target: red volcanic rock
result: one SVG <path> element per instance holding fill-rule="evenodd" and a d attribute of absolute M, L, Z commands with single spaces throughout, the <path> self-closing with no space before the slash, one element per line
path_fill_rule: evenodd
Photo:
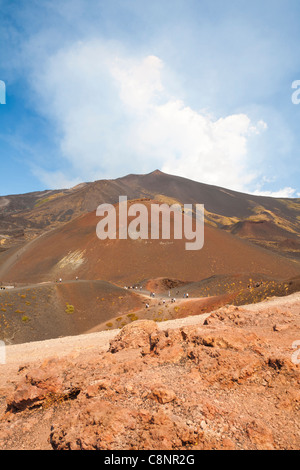
<path fill-rule="evenodd" d="M 99 336 L 93 349 L 88 347 L 85 339 L 81 348 L 63 359 L 29 363 L 13 376 L 14 390 L 8 395 L 13 385 L 2 381 L 0 387 L 0 445 L 3 450 L 23 448 L 31 449 L 94 450 L 161 450 L 262 449 L 295 450 L 300 448 L 299 426 L 300 396 L 300 365 L 292 361 L 293 345 L 299 336 L 300 326 L 300 296 L 248 306 L 243 311 L 226 307 L 213 314 L 214 324 L 188 326 L 180 320 L 177 328 L 163 330 L 163 324 L 158 328 L 154 322 L 136 322 L 119 331 L 104 353 Z M 273 325 L 282 325 L 288 317 L 290 327 L 279 332 L 273 330 Z M 240 325 L 235 324 L 237 312 Z"/>
<path fill-rule="evenodd" d="M 37 387 L 31 385 L 26 383 L 21 383 L 11 397 L 7 398 L 7 410 L 17 411 L 21 411 L 32 407 L 42 403 L 46 396 L 45 392 Z"/>
<path fill-rule="evenodd" d="M 92 404 L 85 407 L 74 417 L 67 418 L 65 422 L 55 425 L 50 437 L 51 446 L 57 450 L 94 450 L 143 449 L 169 449 L 182 447 L 188 443 L 192 444 L 196 442 L 197 438 L 196 434 L 187 427 L 182 420 L 174 420 L 163 413 L 138 412 L 129 408 L 113 405 L 101 400 L 94 400 Z"/>
<path fill-rule="evenodd" d="M 173 390 L 171 390 L 167 388 L 162 385 L 154 385 L 151 392 L 149 395 L 149 398 L 155 400 L 159 403 L 163 404 L 172 402 L 177 399 L 176 395 Z"/>
<path fill-rule="evenodd" d="M 263 423 L 255 420 L 247 426 L 247 433 L 252 443 L 256 446 L 258 450 L 274 450 L 274 445 L 273 436 L 271 430 Z"/>
<path fill-rule="evenodd" d="M 205 320 L 204 324 L 210 326 L 217 326 L 221 323 L 224 325 L 232 325 L 243 326 L 249 321 L 249 317 L 246 311 L 241 307 L 231 305 L 229 306 L 223 307 L 218 310 L 214 312 Z"/>
<path fill-rule="evenodd" d="M 289 327 L 289 325 L 287 324 L 277 324 L 273 326 L 273 330 L 277 332 L 280 332 L 288 329 Z"/>
<path fill-rule="evenodd" d="M 123 349 L 136 349 L 143 348 L 143 352 L 150 352 L 150 336 L 158 329 L 157 325 L 154 321 L 146 320 L 140 320 L 125 326 L 114 340 L 111 340 L 109 352 L 115 353 Z"/>
<path fill-rule="evenodd" d="M 54 402 L 66 399 L 76 395 L 80 391 L 75 387 L 66 383 L 63 378 L 54 370 L 59 366 L 63 365 L 68 368 L 67 362 L 62 361 L 58 362 L 54 361 L 52 364 L 47 362 L 39 368 L 30 369 L 17 386 L 15 390 L 7 399 L 7 410 L 15 412 L 43 405 L 46 402 Z"/>
<path fill-rule="evenodd" d="M 151 345 L 150 346 L 151 350 L 155 355 L 159 357 L 160 362 L 169 362 L 174 363 L 180 361 L 184 357 L 185 353 L 183 347 L 182 338 L 182 334 L 180 330 L 167 330 L 165 331 L 157 331 L 151 334 L 150 341 Z"/>

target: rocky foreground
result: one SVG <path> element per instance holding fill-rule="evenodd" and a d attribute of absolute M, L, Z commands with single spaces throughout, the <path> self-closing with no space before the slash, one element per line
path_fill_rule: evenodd
<path fill-rule="evenodd" d="M 162 327 L 151 321 L 138 321 L 128 325 L 111 337 L 109 346 L 103 350 L 103 345 L 82 347 L 62 356 L 46 357 L 41 343 L 38 359 L 26 363 L 26 356 L 19 362 L 17 373 L 4 380 L 9 368 L 4 365 L 0 366 L 2 377 L 0 393 L 0 449 L 97 449 L 101 450 L 254 449 L 300 449 L 300 353 L 300 314 L 300 293 L 291 296 L 244 307 L 228 306 L 214 312 L 204 321 L 191 325 L 180 320 L 176 327 Z"/>

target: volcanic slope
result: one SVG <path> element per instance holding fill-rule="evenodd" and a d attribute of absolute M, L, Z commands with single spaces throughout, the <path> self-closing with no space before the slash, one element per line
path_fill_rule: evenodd
<path fill-rule="evenodd" d="M 300 291 L 300 276 L 291 279 L 279 280 L 255 273 L 246 275 L 223 275 L 213 276 L 198 282 L 189 283 L 173 279 L 165 279 L 161 278 L 142 281 L 143 288 L 141 292 L 138 286 L 134 286 L 141 294 L 141 307 L 129 312 L 127 311 L 117 317 L 111 317 L 109 322 L 104 322 L 92 328 L 90 332 L 95 332 L 110 329 L 115 329 L 137 320 L 144 319 L 160 322 L 206 314 L 224 306 L 237 306 L 253 304 L 275 297 L 284 297 Z M 155 293 L 154 297 L 149 293 Z"/>
<path fill-rule="evenodd" d="M 117 319 L 119 315 L 123 315 L 128 322 L 130 317 L 126 317 L 126 312 L 133 313 L 141 308 L 143 298 L 140 294 L 130 290 L 126 290 L 104 281 L 82 281 L 78 280 L 60 283 L 46 283 L 26 286 L 10 290 L 0 291 L 0 338 L 7 344 L 16 344 L 82 334 L 92 329 L 99 324 L 103 324 L 103 330 L 111 328 L 110 319 Z"/>
<path fill-rule="evenodd" d="M 60 279 L 72 281 L 77 275 L 80 279 L 91 280 L 99 279 L 114 282 L 122 286 L 137 283 L 144 279 L 152 279 L 160 277 L 179 279 L 183 281 L 198 281 L 214 275 L 227 274 L 241 274 L 256 273 L 280 279 L 285 279 L 299 275 L 300 269 L 299 262 L 287 259 L 209 225 L 205 225 L 204 249 L 196 251 L 189 251 L 185 249 L 186 240 L 161 240 L 131 240 L 110 240 L 100 241 L 96 234 L 96 226 L 100 219 L 96 216 L 96 212 L 90 212 L 58 228 L 44 234 L 13 253 L 0 267 L 0 279 L 20 283 L 38 283 Z M 150 211 L 150 205 L 153 201 L 142 201 Z"/>
<path fill-rule="evenodd" d="M 61 226 L 83 214 L 96 210 L 99 204 L 106 203 L 116 204 L 120 195 L 126 195 L 129 199 L 144 198 L 155 199 L 171 203 L 178 201 L 182 204 L 200 203 L 205 205 L 205 218 L 210 225 L 231 232 L 238 236 L 249 238 L 267 248 L 297 259 L 300 255 L 300 199 L 282 199 L 249 195 L 222 188 L 193 181 L 176 176 L 168 175 L 157 170 L 147 175 L 130 175 L 112 180 L 101 180 L 89 183 L 83 183 L 69 190 L 48 191 L 19 195 L 0 197 L 0 248 L 8 248 L 16 244 L 20 245 L 32 239 L 46 230 Z M 257 222 L 265 222 L 262 237 L 261 232 L 262 226 L 253 225 Z"/>

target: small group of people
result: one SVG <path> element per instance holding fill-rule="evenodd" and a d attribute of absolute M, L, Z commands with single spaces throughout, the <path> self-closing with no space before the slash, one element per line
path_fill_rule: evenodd
<path fill-rule="evenodd" d="M 133 289 L 137 290 L 139 289 L 141 291 L 143 287 L 141 286 L 124 286 L 125 291 L 126 290 L 131 289 L 135 290 Z"/>
<path fill-rule="evenodd" d="M 62 278 L 59 278 L 59 280 L 56 280 L 56 283 L 59 283 L 57 282 L 62 283 Z M 77 275 L 75 278 L 76 282 L 79 278 Z"/>
<path fill-rule="evenodd" d="M 171 304 L 172 303 L 176 302 L 176 298 L 171 298 L 173 299 L 170 299 Z M 162 301 L 163 305 L 167 304 L 166 303 L 166 301 L 164 298 Z"/>

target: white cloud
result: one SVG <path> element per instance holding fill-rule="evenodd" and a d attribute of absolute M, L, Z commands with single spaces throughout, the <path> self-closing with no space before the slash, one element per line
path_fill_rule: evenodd
<path fill-rule="evenodd" d="M 62 50 L 50 58 L 46 58 L 43 67 L 34 71 L 34 84 L 39 100 L 39 109 L 55 123 L 62 155 L 71 165 L 72 180 L 86 180 L 119 176 L 125 173 L 151 171 L 158 167 L 163 171 L 200 181 L 243 191 L 258 176 L 249 170 L 248 143 L 251 136 L 262 132 L 266 127 L 265 122 L 252 123 L 246 114 L 235 114 L 216 119 L 209 115 L 193 109 L 181 100 L 169 94 L 162 59 L 152 55 L 139 59 L 127 56 L 119 45 L 96 40 L 77 43 L 70 48 Z M 41 178 L 46 181 L 46 172 L 42 169 Z"/>
<path fill-rule="evenodd" d="M 47 189 L 68 189 L 73 187 L 83 182 L 79 177 L 73 179 L 68 177 L 64 172 L 60 171 L 46 171 L 42 169 L 36 167 L 32 169 L 33 174 L 39 178 L 39 180 L 45 184 Z"/>
<path fill-rule="evenodd" d="M 290 187 L 286 187 L 276 191 L 265 191 L 257 190 L 252 193 L 253 195 L 270 197 L 279 198 L 296 198 L 300 197 L 300 193 L 297 193 L 295 189 Z"/>
<path fill-rule="evenodd" d="M 130 109 L 136 112 L 140 111 L 142 113 L 150 106 L 154 105 L 155 101 L 164 91 L 161 81 L 161 72 L 163 68 L 163 63 L 157 56 L 148 56 L 139 62 L 128 59 L 117 59 L 113 64 L 110 71 L 115 80 L 119 83 L 120 89 L 120 98 L 125 105 Z"/>

